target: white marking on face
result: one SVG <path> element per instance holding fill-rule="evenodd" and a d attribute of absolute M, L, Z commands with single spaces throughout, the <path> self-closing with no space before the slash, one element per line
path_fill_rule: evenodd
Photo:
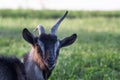
<path fill-rule="evenodd" d="M 44 45 L 40 40 L 37 40 L 40 47 L 42 51 L 43 57 L 45 56 L 45 52 Z"/>
<path fill-rule="evenodd" d="M 58 49 L 60 44 L 59 40 L 57 40 L 57 42 L 55 44 L 54 51 L 56 57 L 56 53 Z"/>

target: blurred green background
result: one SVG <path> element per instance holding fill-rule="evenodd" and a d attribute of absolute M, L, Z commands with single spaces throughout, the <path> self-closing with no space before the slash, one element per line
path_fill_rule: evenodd
<path fill-rule="evenodd" d="M 58 30 L 57 34 L 60 39 L 62 39 L 65 37 L 69 36 L 74 33 L 77 33 L 78 37 L 76 42 L 71 46 L 61 49 L 57 65 L 51 76 L 49 80 L 120 80 L 120 11 L 69 11 L 69 13 L 67 17 L 61 24 Z M 42 24 L 45 28 L 48 34 L 51 28 L 56 22 L 65 12 L 66 11 L 45 10 L 24 10 L 18 9 L 20 10 L 0 10 L 0 53 L 1 55 L 10 56 L 16 56 L 20 58 L 22 57 L 22 55 L 29 51 L 30 51 L 31 47 L 28 43 L 23 40 L 22 35 L 22 29 L 27 28 L 33 33 L 37 36 L 39 32 L 34 32 L 33 30 L 35 29 L 38 24 Z"/>

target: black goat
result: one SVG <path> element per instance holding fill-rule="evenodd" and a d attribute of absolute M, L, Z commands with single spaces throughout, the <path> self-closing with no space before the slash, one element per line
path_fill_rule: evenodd
<path fill-rule="evenodd" d="M 27 28 L 23 29 L 23 30 L 22 34 L 24 39 L 30 44 L 31 44 L 32 48 L 30 52 L 24 56 L 24 63 L 22 63 L 19 59 L 15 58 L 7 58 L 1 57 L 0 60 L 0 80 L 47 80 L 50 76 L 56 64 L 59 53 L 60 48 L 68 46 L 75 42 L 77 36 L 78 35 L 74 34 L 69 37 L 64 38 L 63 40 L 59 40 L 56 34 L 57 30 L 58 27 L 63 20 L 66 16 L 68 12 L 67 10 L 66 13 L 60 19 L 52 28 L 50 34 L 46 34 L 43 26 L 41 25 L 40 24 L 37 28 L 39 32 L 39 36 L 37 37 L 36 37 L 30 32 L 29 32 Z"/>
<path fill-rule="evenodd" d="M 72 44 L 76 40 L 77 36 L 78 35 L 74 34 L 72 36 L 64 38 L 63 40 L 59 40 L 56 34 L 57 30 L 57 29 L 59 25 L 66 16 L 68 12 L 67 10 L 63 17 L 61 17 L 59 21 L 52 27 L 51 32 L 50 34 L 46 34 L 44 29 L 42 25 L 40 25 L 36 28 L 39 30 L 39 35 L 40 36 L 36 37 L 25 28 L 23 31 L 23 37 L 26 41 L 32 45 L 32 48 L 28 55 L 25 58 L 25 68 L 28 80 L 47 80 L 51 74 L 53 69 L 54 69 L 55 66 L 57 61 L 57 56 L 58 58 L 60 48 L 68 46 Z"/>

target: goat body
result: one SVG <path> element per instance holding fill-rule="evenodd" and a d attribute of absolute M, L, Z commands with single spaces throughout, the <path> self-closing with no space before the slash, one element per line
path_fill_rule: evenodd
<path fill-rule="evenodd" d="M 12 57 L 0 57 L 0 80 L 26 80 L 24 66 L 23 62 L 22 64 L 21 62 L 18 58 Z"/>

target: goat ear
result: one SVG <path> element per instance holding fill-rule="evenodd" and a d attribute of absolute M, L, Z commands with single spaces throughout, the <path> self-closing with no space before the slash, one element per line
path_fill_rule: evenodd
<path fill-rule="evenodd" d="M 35 39 L 32 33 L 29 32 L 28 29 L 24 28 L 26 29 L 23 29 L 22 35 L 25 40 L 29 43 L 33 45 L 34 43 L 34 39 Z"/>
<path fill-rule="evenodd" d="M 74 34 L 69 37 L 67 37 L 60 41 L 60 47 L 65 47 L 70 45 L 74 43 L 77 37 L 77 34 Z"/>

